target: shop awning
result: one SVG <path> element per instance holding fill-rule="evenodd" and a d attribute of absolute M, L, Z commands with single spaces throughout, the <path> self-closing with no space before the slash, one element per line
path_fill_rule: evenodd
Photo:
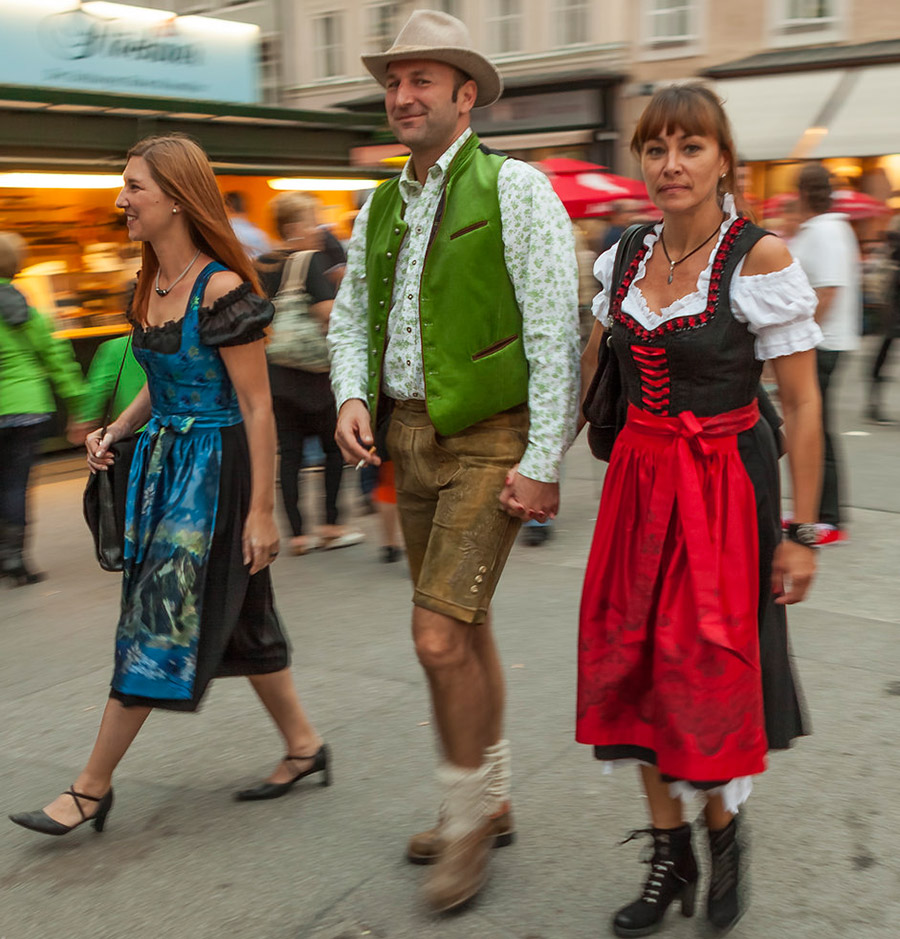
<path fill-rule="evenodd" d="M 847 73 L 849 87 L 833 118 L 826 123 L 827 133 L 821 136 L 818 144 L 808 155 L 815 158 L 858 156 L 875 156 L 900 153 L 900 122 L 896 117 L 896 102 L 900 100 L 900 65 L 895 64 L 859 69 Z"/>
<path fill-rule="evenodd" d="M 350 150 L 370 142 L 383 118 L 366 114 L 352 114 L 140 96 L 60 90 L 0 84 L 0 169 L 23 168 L 38 170 L 96 171 L 105 167 L 120 168 L 127 148 L 144 136 L 178 131 L 189 134 L 201 143 L 218 172 L 287 175 L 299 172 L 341 176 L 350 170 Z"/>
<path fill-rule="evenodd" d="M 763 160 L 784 159 L 794 155 L 808 128 L 818 127 L 843 77 L 843 71 L 828 72 L 816 71 L 726 79 L 716 82 L 716 90 L 723 99 L 733 130 L 739 156 L 746 160 Z"/>

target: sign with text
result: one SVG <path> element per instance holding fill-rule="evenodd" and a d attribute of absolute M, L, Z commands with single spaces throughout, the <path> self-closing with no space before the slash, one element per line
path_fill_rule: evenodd
<path fill-rule="evenodd" d="M 197 16 L 177 16 L 173 13 L 100 1 L 78 3 L 73 0 L 0 0 L 0 83 L 253 104 L 258 101 L 259 26 Z"/>

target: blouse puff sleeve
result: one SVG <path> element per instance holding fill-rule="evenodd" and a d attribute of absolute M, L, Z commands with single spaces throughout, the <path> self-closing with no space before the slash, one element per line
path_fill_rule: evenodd
<path fill-rule="evenodd" d="M 250 282 L 244 282 L 215 301 L 211 307 L 201 307 L 198 314 L 200 339 L 207 346 L 232 346 L 252 343 L 264 338 L 266 329 L 274 315 L 274 307 L 271 301 L 256 294 Z"/>
<path fill-rule="evenodd" d="M 609 288 L 615 264 L 615 259 L 618 246 L 618 242 L 598 257 L 594 265 L 593 272 L 595 279 L 600 283 L 600 290 L 595 296 L 592 303 L 592 313 L 605 329 L 610 326 L 609 313 Z"/>
<path fill-rule="evenodd" d="M 794 259 L 788 267 L 766 274 L 741 276 L 743 259 L 735 271 L 730 290 L 731 307 L 735 319 L 745 323 L 756 338 L 755 347 L 756 359 L 764 361 L 816 348 L 822 337 L 822 333 L 814 318 L 818 300 L 798 261 Z"/>

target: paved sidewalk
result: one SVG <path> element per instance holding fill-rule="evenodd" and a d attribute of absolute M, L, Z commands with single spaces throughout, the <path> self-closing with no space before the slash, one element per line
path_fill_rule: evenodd
<path fill-rule="evenodd" d="M 279 559 L 274 567 L 278 603 L 294 642 L 294 670 L 306 704 L 335 753 L 335 785 L 328 789 L 303 784 L 281 801 L 253 804 L 232 802 L 232 791 L 267 774 L 280 755 L 279 741 L 244 680 L 216 682 L 199 715 L 152 715 L 117 775 L 115 806 L 102 836 L 86 829 L 52 840 L 0 823 L 0 939 L 590 939 L 607 936 L 610 914 L 633 897 L 645 873 L 636 844 L 616 846 L 630 829 L 645 826 L 644 810 L 633 770 L 604 776 L 586 748 L 573 743 L 576 623 L 580 589 L 602 472 L 580 442 L 567 460 L 563 507 L 553 540 L 541 548 L 516 547 L 497 597 L 496 622 L 509 690 L 508 735 L 513 742 L 514 804 L 520 831 L 517 845 L 494 852 L 491 883 L 468 912 L 436 920 L 425 912 L 417 890 L 423 872 L 402 860 L 406 836 L 434 818 L 433 744 L 426 690 L 408 639 L 409 592 L 404 565 L 379 564 L 373 518 L 359 519 L 371 540 L 348 550 Z M 841 443 L 849 466 L 850 544 L 824 551 L 813 598 L 791 611 L 791 634 L 815 732 L 761 776 L 746 814 L 753 836 L 752 908 L 731 935 L 737 939 L 891 939 L 898 936 L 900 865 L 895 836 L 900 825 L 900 428 L 867 426 L 860 421 L 861 391 L 857 361 L 842 373 L 841 428 Z M 72 782 L 92 741 L 109 680 L 119 580 L 96 567 L 80 512 L 81 475 L 59 461 L 42 467 L 33 502 L 36 518 L 35 558 L 51 576 L 36 587 L 0 591 L 0 714 L 0 808 L 5 812 L 38 807 Z M 693 921 L 671 909 L 664 935 L 675 939 L 706 934 L 701 908 Z M 890 385 L 887 409 L 900 417 L 900 385 Z"/>

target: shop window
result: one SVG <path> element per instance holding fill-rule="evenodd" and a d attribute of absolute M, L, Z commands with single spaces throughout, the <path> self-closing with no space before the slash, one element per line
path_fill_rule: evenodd
<path fill-rule="evenodd" d="M 340 76 L 344 74 L 343 26 L 341 13 L 328 13 L 314 18 L 315 64 L 315 78 L 320 79 L 326 79 Z"/>
<path fill-rule="evenodd" d="M 559 46 L 567 46 L 587 42 L 589 38 L 589 5 L 588 0 L 556 0 L 555 18 L 557 25 L 557 40 Z"/>
<path fill-rule="evenodd" d="M 366 52 L 377 53 L 387 50 L 392 44 L 399 29 L 398 20 L 400 4 L 390 2 L 370 4 L 365 8 L 366 26 L 366 36 L 365 40 Z"/>
<path fill-rule="evenodd" d="M 522 3 L 518 0 L 489 0 L 486 21 L 489 49 L 491 53 L 498 54 L 518 52 L 522 50 Z"/>

